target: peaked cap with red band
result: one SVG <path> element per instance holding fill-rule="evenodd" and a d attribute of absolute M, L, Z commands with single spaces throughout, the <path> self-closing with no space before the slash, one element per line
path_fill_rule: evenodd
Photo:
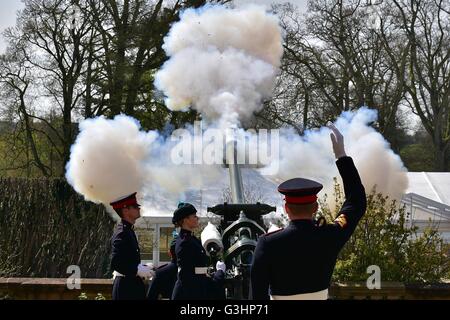
<path fill-rule="evenodd" d="M 137 202 L 136 196 L 137 192 L 136 192 L 132 194 L 124 197 L 122 197 L 110 203 L 111 206 L 115 209 L 119 209 L 131 206 L 140 206 Z"/>
<path fill-rule="evenodd" d="M 307 204 L 314 203 L 317 199 L 317 193 L 320 192 L 323 187 L 323 185 L 315 181 L 307 179 L 301 178 L 295 178 L 286 181 L 279 185 L 278 190 L 281 193 L 285 195 L 285 199 L 286 203 L 295 204 Z"/>

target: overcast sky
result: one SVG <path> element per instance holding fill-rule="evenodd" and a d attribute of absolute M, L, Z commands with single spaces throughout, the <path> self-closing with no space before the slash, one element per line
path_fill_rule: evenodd
<path fill-rule="evenodd" d="M 6 27 L 14 26 L 16 18 L 17 11 L 23 8 L 22 0 L 0 0 L 0 32 L 3 32 Z M 283 3 L 289 1 L 283 0 L 235 0 L 235 3 L 239 4 L 252 3 L 257 3 L 269 5 L 272 3 Z M 290 3 L 296 3 L 302 10 L 306 10 L 306 4 L 307 0 L 291 0 Z M 2 35 L 0 35 L 0 53 L 3 53 L 5 49 L 5 43 Z"/>

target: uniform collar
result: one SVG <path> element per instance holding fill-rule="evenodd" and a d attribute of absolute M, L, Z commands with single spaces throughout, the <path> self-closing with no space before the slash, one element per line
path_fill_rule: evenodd
<path fill-rule="evenodd" d="M 295 226 L 301 226 L 312 225 L 314 224 L 312 219 L 298 219 L 296 220 L 292 220 L 290 221 L 290 225 Z"/>
<path fill-rule="evenodd" d="M 192 235 L 192 232 L 185 229 L 180 229 L 180 234 L 179 232 L 180 237 L 182 235 Z"/>
<path fill-rule="evenodd" d="M 129 228 L 132 230 L 134 230 L 134 225 L 125 220 L 123 220 L 122 218 L 121 223 L 124 227 Z"/>

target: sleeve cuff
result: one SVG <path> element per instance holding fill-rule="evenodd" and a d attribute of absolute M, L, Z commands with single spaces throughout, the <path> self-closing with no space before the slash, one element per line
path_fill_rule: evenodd
<path fill-rule="evenodd" d="M 343 156 L 339 158 L 336 160 L 336 164 L 343 162 L 347 162 L 352 160 L 353 159 L 349 156 L 345 155 L 346 156 Z"/>

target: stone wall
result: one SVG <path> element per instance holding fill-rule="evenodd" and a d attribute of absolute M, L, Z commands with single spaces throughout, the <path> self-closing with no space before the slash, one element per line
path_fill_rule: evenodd
<path fill-rule="evenodd" d="M 69 290 L 66 283 L 67 279 L 33 278 L 0 278 L 0 298 L 23 300 L 76 300 L 83 294 L 89 299 L 94 300 L 99 294 L 106 299 L 111 299 L 112 284 L 112 280 L 108 279 L 81 279 L 81 290 Z M 335 299 L 370 299 L 374 300 L 387 299 L 395 299 L 433 300 L 440 299 L 450 300 L 450 283 L 422 285 L 405 285 L 401 283 L 393 282 L 382 282 L 381 289 L 368 290 L 364 283 L 334 283 L 330 288 L 330 298 Z"/>
<path fill-rule="evenodd" d="M 39 278 L 0 278 L 0 299 L 2 298 L 20 300 L 77 300 L 83 292 L 89 299 L 94 300 L 97 295 L 100 294 L 107 299 L 111 299 L 112 285 L 112 280 L 108 279 L 81 279 L 81 289 L 68 290 L 67 285 L 67 279 Z"/>

